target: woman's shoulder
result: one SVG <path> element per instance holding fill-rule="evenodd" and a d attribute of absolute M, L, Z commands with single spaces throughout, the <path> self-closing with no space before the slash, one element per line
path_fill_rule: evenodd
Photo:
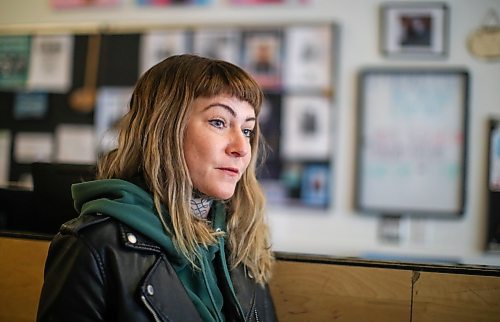
<path fill-rule="evenodd" d="M 102 235 L 103 236 L 110 237 L 114 234 L 109 234 L 109 233 L 118 229 L 118 223 L 110 217 L 99 213 L 89 214 L 81 215 L 62 224 L 57 235 L 54 237 L 75 237 L 77 238 Z"/>
<path fill-rule="evenodd" d="M 81 215 L 63 224 L 54 239 L 71 239 L 81 241 L 97 251 L 101 251 L 111 248 L 115 250 L 124 249 L 137 249 L 143 251 L 147 251 L 160 252 L 161 250 L 159 245 L 136 230 L 112 217 L 99 213 Z"/>

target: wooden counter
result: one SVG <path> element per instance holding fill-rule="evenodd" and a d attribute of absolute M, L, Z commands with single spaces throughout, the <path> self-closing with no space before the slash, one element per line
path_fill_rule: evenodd
<path fill-rule="evenodd" d="M 350 258 L 340 258 L 284 253 L 276 253 L 277 261 L 270 286 L 279 321 L 321 322 L 325 321 L 354 322 L 394 322 L 398 321 L 405 322 L 464 322 L 475 321 L 496 322 L 500 321 L 500 268 L 477 266 L 426 265 L 391 262 L 373 261 Z M 35 320 L 39 295 L 43 280 L 43 268 L 49 245 L 48 236 L 38 235 L 31 236 L 11 234 L 3 234 L 0 238 L 0 322 L 31 322 Z"/>

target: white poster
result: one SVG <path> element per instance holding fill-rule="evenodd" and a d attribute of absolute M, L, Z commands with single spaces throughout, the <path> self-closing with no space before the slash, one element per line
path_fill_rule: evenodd
<path fill-rule="evenodd" d="M 34 90 L 41 90 L 53 92 L 63 93 L 67 92 L 71 85 L 72 77 L 73 50 L 74 42 L 73 36 L 67 35 L 39 35 L 32 38 L 29 73 L 28 80 L 28 88 Z"/>
<path fill-rule="evenodd" d="M 300 96 L 289 96 L 285 98 L 282 108 L 282 123 L 281 152 L 284 159 L 291 160 L 329 160 L 330 150 L 330 100 L 323 96 Z"/>
<path fill-rule="evenodd" d="M 27 164 L 35 162 L 52 162 L 54 146 L 52 133 L 44 132 L 21 132 L 16 134 L 14 145 L 14 158 L 17 163 L 25 163 Z"/>
<path fill-rule="evenodd" d="M 56 129 L 56 142 L 57 146 L 56 161 L 63 163 L 92 164 L 96 162 L 95 140 L 94 135 L 94 130 L 93 126 L 89 125 L 61 124 Z"/>
<path fill-rule="evenodd" d="M 232 63 L 238 65 L 240 57 L 241 34 L 237 29 L 223 28 L 218 28 L 206 29 L 197 29 L 194 34 L 193 49 L 193 53 L 206 57 L 224 60 Z"/>
<path fill-rule="evenodd" d="M 185 30 L 165 30 L 161 31 L 153 31 L 146 33 L 141 36 L 140 51 L 140 59 L 139 70 L 140 76 L 151 67 L 166 58 L 173 55 L 186 53 L 188 49 L 187 44 L 188 44 Z"/>
<path fill-rule="evenodd" d="M 329 90 L 331 85 L 332 65 L 334 57 L 332 51 L 332 26 L 323 26 L 299 27 L 288 27 L 285 32 L 285 40 L 286 48 L 284 52 L 285 54 L 284 83 L 286 88 L 291 90 L 312 89 Z"/>
<path fill-rule="evenodd" d="M 97 141 L 97 152 L 106 152 L 116 147 L 117 143 L 118 130 L 117 126 L 120 119 L 126 114 L 129 109 L 129 102 L 133 91 L 133 87 L 103 87 L 98 92 L 95 116 L 95 129 Z"/>

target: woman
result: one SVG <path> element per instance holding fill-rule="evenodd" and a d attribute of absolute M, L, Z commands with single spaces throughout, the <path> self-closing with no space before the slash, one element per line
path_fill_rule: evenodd
<path fill-rule="evenodd" d="M 79 217 L 63 225 L 51 244 L 45 270 L 45 278 L 38 310 L 37 321 L 275 321 L 274 310 L 266 283 L 269 279 L 273 260 L 268 233 L 263 214 L 264 198 L 255 176 L 260 133 L 257 120 L 263 97 L 259 86 L 246 72 L 231 63 L 190 55 L 171 56 L 150 69 L 139 80 L 130 100 L 130 109 L 121 122 L 117 148 L 103 157 L 98 165 L 98 180 L 73 185 L 72 192 Z"/>

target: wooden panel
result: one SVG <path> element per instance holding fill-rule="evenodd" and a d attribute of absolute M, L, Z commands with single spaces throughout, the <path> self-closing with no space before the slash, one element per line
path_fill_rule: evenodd
<path fill-rule="evenodd" d="M 270 287 L 277 312 L 280 321 L 306 321 L 311 322 L 315 321 L 364 322 L 383 322 L 409 321 L 411 306 L 411 286 L 412 272 L 408 270 L 384 269 L 376 268 L 282 261 L 277 261 Z"/>
<path fill-rule="evenodd" d="M 491 322 L 496 322 L 500 321 L 500 277 L 425 272 L 421 272 L 418 278 L 415 282 L 413 292 L 413 315 L 412 322 L 425 322 L 430 321 L 449 322 L 468 322 L 472 321 Z"/>
<path fill-rule="evenodd" d="M 459 274 L 455 273 L 416 272 L 406 269 L 387 268 L 278 260 L 270 286 L 279 321 L 300 321 L 379 322 L 407 321 L 418 322 L 466 322 L 473 321 L 496 322 L 500 321 L 500 277 Z M 0 237 L 0 322 L 33 322 L 35 319 L 39 295 L 43 280 L 43 269 L 49 242 L 40 240 Z M 413 309 L 412 306 L 412 279 L 414 280 L 413 289 Z"/>
<path fill-rule="evenodd" d="M 31 322 L 35 321 L 36 314 L 39 296 L 43 281 L 43 269 L 49 245 L 48 241 L 22 239 L 0 237 L 0 321 L 11 322 Z"/>

